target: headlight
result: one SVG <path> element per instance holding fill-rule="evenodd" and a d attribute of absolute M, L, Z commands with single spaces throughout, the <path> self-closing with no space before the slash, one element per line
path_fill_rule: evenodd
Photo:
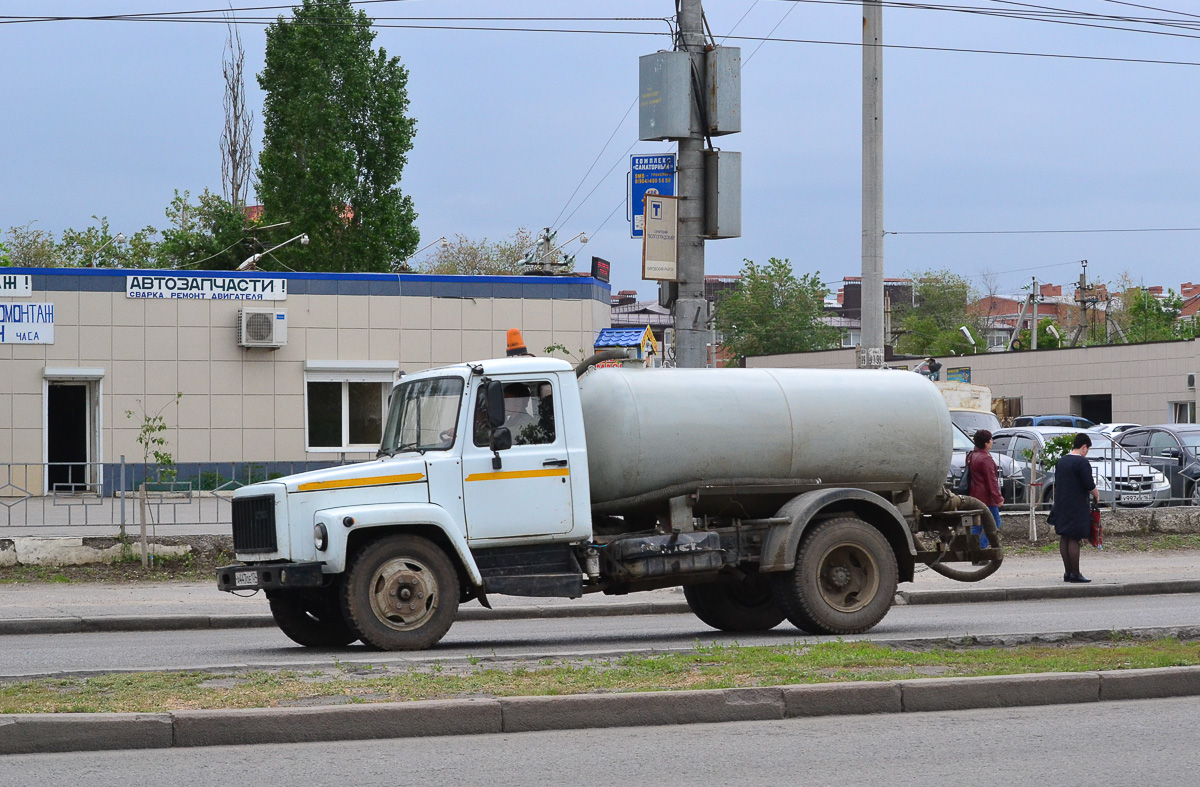
<path fill-rule="evenodd" d="M 1095 480 L 1097 488 L 1101 491 L 1109 491 L 1110 487 L 1109 480 L 1104 476 L 1097 476 Z"/>
<path fill-rule="evenodd" d="M 1158 487 L 1166 485 L 1168 482 L 1166 478 L 1162 472 L 1156 470 L 1152 473 L 1152 477 L 1154 486 Z"/>
<path fill-rule="evenodd" d="M 328 532 L 326 526 L 322 523 L 314 524 L 313 533 L 314 544 L 317 551 L 321 552 L 325 551 L 328 545 Z"/>

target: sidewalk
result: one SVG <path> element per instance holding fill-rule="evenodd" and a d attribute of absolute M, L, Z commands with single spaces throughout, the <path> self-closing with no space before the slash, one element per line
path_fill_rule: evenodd
<path fill-rule="evenodd" d="M 264 594 L 245 598 L 218 591 L 213 583 L 152 582 L 123 584 L 37 583 L 0 586 L 0 634 L 23 634 L 107 630 L 155 630 L 273 626 Z M 905 604 L 955 603 L 1111 595 L 1200 592 L 1200 550 L 1112 554 L 1088 549 L 1083 556 L 1080 568 L 1094 581 L 1088 585 L 1068 585 L 1062 582 L 1062 566 L 1057 554 L 1009 557 L 995 574 L 978 583 L 959 583 L 927 570 L 918 573 L 914 582 L 901 584 L 897 600 Z M 581 599 L 530 598 L 499 596 L 491 598 L 493 611 L 471 602 L 460 609 L 459 620 L 513 618 L 688 613 L 681 589 L 674 588 L 622 596 L 588 595 Z"/>

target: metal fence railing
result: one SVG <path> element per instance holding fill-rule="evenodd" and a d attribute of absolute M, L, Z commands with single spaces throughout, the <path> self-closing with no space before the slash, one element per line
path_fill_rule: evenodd
<path fill-rule="evenodd" d="M 236 462 L 178 463 L 170 467 L 128 462 L 113 463 L 0 463 L 0 535 L 8 528 L 104 526 L 109 527 L 141 526 L 143 495 L 146 525 L 156 526 L 229 524 L 230 518 L 230 499 L 236 489 L 248 484 L 302 472 L 347 463 L 342 461 L 308 462 Z"/>

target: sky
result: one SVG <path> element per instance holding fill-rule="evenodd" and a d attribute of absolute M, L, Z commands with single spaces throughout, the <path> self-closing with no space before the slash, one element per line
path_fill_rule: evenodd
<path fill-rule="evenodd" d="M 1075 281 L 1086 258 L 1089 280 L 1178 286 L 1200 278 L 1195 262 L 1200 231 L 1115 232 L 1111 230 L 1200 228 L 1200 166 L 1196 130 L 1200 116 L 1200 8 L 1188 0 L 1139 0 L 1143 6 L 1112 0 L 1031 0 L 1037 7 L 1173 21 L 1144 25 L 1058 15 L 1067 24 L 911 7 L 889 1 L 884 10 L 884 42 L 890 46 L 1053 54 L 1063 58 L 889 47 L 884 54 L 884 196 L 886 277 L 943 269 L 968 277 L 982 291 L 1016 292 L 1033 277 L 1060 284 Z M 654 298 L 658 286 L 640 279 L 640 241 L 631 240 L 624 207 L 629 154 L 671 152 L 672 143 L 636 141 L 638 57 L 671 46 L 666 19 L 675 13 L 672 1 L 397 0 L 359 5 L 378 22 L 376 42 L 409 70 L 409 98 L 418 129 L 401 186 L 414 199 L 423 245 L 444 235 L 500 239 L 520 228 L 558 228 L 560 241 L 586 231 L 588 245 L 570 244 L 582 268 L 593 254 L 612 261 L 612 289 L 635 289 L 643 299 Z M 219 24 L 84 20 L 13 22 L 21 16 L 72 16 L 214 10 L 223 6 L 190 0 L 8 0 L 0 5 L 0 239 L 11 226 L 27 224 L 57 234 L 106 216 L 114 233 L 168 225 L 164 212 L 175 191 L 219 191 L 225 27 Z M 746 259 L 789 258 L 798 274 L 816 271 L 830 284 L 861 271 L 861 6 L 841 0 L 708 0 L 705 13 L 717 41 L 742 47 L 742 133 L 718 138 L 720 148 L 743 153 L 743 237 L 706 243 L 706 272 L 736 275 Z M 242 24 L 248 94 L 256 113 L 255 152 L 261 147 L 261 94 L 253 77 L 263 68 L 264 27 Z M 388 25 L 495 26 L 625 31 L 619 34 L 418 29 Z M 273 0 L 228 0 L 248 20 L 289 13 Z M 399 17 L 606 17 L 596 21 L 477 22 Z M 953 5 L 1006 13 L 1034 8 L 1027 3 L 961 0 Z"/>

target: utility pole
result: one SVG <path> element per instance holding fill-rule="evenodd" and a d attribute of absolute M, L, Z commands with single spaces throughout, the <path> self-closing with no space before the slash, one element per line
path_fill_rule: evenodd
<path fill-rule="evenodd" d="M 678 276 L 678 294 L 672 307 L 677 349 L 677 367 L 682 368 L 704 368 L 707 364 L 708 304 L 705 298 L 705 187 L 704 134 L 697 100 L 693 101 L 690 137 L 678 139 Z M 706 74 L 704 24 L 701 0 L 677 0 L 679 47 L 690 55 L 693 75 Z"/>
<path fill-rule="evenodd" d="M 870 367 L 882 366 L 885 342 L 884 329 L 883 207 L 882 60 L 882 9 L 880 0 L 863 0 L 862 165 L 862 245 L 861 340 L 860 364 Z"/>
<path fill-rule="evenodd" d="M 1040 292 L 1038 280 L 1033 276 L 1031 293 L 1032 303 L 1031 350 L 1037 350 L 1038 334 L 1038 307 L 1040 300 Z"/>

